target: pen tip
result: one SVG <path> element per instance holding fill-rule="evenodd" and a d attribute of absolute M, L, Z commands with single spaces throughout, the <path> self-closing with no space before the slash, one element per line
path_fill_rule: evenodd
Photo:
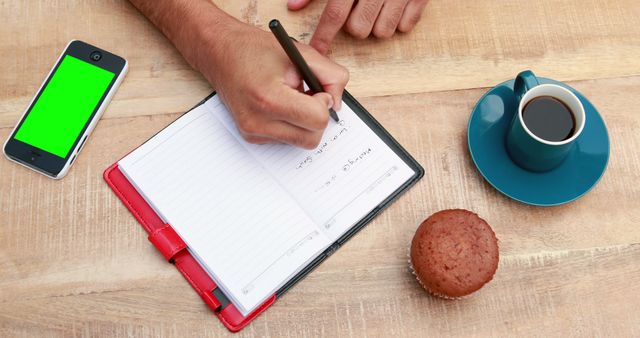
<path fill-rule="evenodd" d="M 280 25 L 279 20 L 277 19 L 272 19 L 269 23 L 269 27 L 271 28 L 275 28 Z"/>
<path fill-rule="evenodd" d="M 340 121 L 338 116 L 334 109 L 332 108 L 330 108 L 329 113 L 330 113 L 330 117 L 336 122 L 339 122 Z"/>

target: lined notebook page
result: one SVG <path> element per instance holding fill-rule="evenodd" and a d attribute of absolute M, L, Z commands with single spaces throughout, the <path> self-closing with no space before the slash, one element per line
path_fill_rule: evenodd
<path fill-rule="evenodd" d="M 162 218 L 169 223 L 187 244 L 191 252 L 241 312 L 246 315 L 263 302 L 330 243 L 323 233 L 291 197 L 220 122 L 211 111 L 227 110 L 218 101 L 202 105 L 183 116 L 119 162 L 120 169 Z"/>
<path fill-rule="evenodd" d="M 221 103 L 218 97 L 214 96 L 206 104 L 236 138 L 272 175 L 294 198 L 313 220 L 333 242 L 337 239 L 412 177 L 416 173 L 360 119 L 344 101 L 339 112 L 340 122 L 330 121 L 318 147 L 310 151 L 282 144 L 258 145 L 249 144 L 242 139 L 229 113 Z"/>

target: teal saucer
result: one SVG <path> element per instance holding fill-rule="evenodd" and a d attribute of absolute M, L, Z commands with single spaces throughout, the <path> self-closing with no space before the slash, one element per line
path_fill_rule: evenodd
<path fill-rule="evenodd" d="M 595 186 L 605 171 L 609 157 L 609 139 L 605 123 L 594 106 L 579 92 L 563 83 L 550 79 L 538 77 L 540 83 L 550 83 L 562 86 L 572 91 L 582 101 L 586 115 L 586 124 L 569 155 L 561 165 L 550 171 L 542 173 L 528 171 L 518 166 L 510 159 L 505 146 L 506 134 L 512 119 L 517 110 L 517 104 L 513 89 L 514 80 L 506 81 L 489 90 L 478 102 L 471 115 L 468 126 L 468 144 L 471 157 L 482 176 L 495 188 L 506 196 L 526 204 L 541 206 L 550 206 L 564 204 L 578 199 Z"/>

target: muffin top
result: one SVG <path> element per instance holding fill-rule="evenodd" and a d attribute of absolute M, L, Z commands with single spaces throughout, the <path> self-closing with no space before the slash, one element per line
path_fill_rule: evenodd
<path fill-rule="evenodd" d="M 410 255 L 411 263 L 418 279 L 428 291 L 436 295 L 448 298 L 455 298 L 467 295 L 479 289 L 492 279 L 498 265 L 499 253 L 497 239 L 491 227 L 482 219 L 475 214 L 466 210 L 457 209 L 453 210 L 443 210 L 432 215 L 419 226 L 412 241 Z"/>

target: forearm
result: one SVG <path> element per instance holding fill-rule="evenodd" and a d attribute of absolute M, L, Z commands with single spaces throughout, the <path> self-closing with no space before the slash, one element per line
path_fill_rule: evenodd
<path fill-rule="evenodd" d="M 216 60 L 212 59 L 211 50 L 224 51 L 224 40 L 230 27 L 239 22 L 221 10 L 208 0 L 130 0 L 130 2 L 156 26 L 160 29 L 178 50 L 192 67 L 205 74 L 203 67 L 211 67 L 211 63 L 215 64 Z M 208 79 L 212 84 L 215 88 L 215 79 Z"/>

